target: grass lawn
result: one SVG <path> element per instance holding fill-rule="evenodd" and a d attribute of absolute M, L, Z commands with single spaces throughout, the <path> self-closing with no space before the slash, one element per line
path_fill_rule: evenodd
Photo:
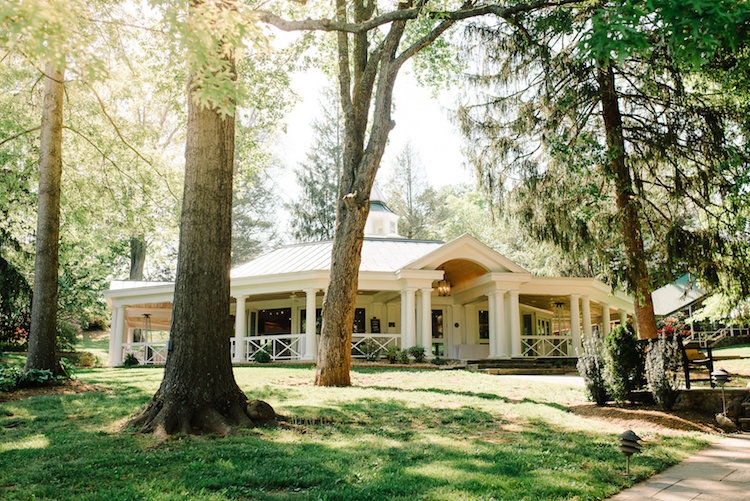
<path fill-rule="evenodd" d="M 281 414 L 303 419 L 325 417 L 328 424 L 306 424 L 295 430 L 282 427 L 251 430 L 229 438 L 189 437 L 159 443 L 151 436 L 118 431 L 119 424 L 146 402 L 158 387 L 163 373 L 158 368 L 94 369 L 79 373 L 80 380 L 105 387 L 110 391 L 36 397 L 0 404 L 0 498 L 7 499 L 278 499 L 466 499 L 601 499 L 686 457 L 713 438 L 709 435 L 668 430 L 635 431 L 648 441 L 643 454 L 632 460 L 632 477 L 624 476 L 624 459 L 615 447 L 617 433 L 624 431 L 606 421 L 579 417 L 565 407 L 585 400 L 581 389 L 570 386 L 456 371 L 419 371 L 355 368 L 352 388 L 320 388 L 312 386 L 313 368 L 247 367 L 234 369 L 238 381 L 249 397 L 266 399 Z"/>
<path fill-rule="evenodd" d="M 91 331 L 82 333 L 75 346 L 76 351 L 85 351 L 90 352 L 97 356 L 98 359 L 101 364 L 105 364 L 108 360 L 109 340 L 109 333 L 106 331 Z"/>

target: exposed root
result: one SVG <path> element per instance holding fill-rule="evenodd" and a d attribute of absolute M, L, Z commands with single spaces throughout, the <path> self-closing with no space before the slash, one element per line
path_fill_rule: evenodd
<path fill-rule="evenodd" d="M 176 399 L 169 399 L 158 393 L 135 415 L 123 425 L 122 429 L 134 429 L 143 433 L 150 433 L 165 441 L 170 435 L 180 434 L 184 435 L 213 434 L 224 436 L 233 435 L 238 428 L 248 428 L 274 420 L 278 417 L 272 407 L 264 401 L 257 400 L 247 401 L 241 393 L 232 401 L 225 400 L 217 402 L 200 404 Z"/>

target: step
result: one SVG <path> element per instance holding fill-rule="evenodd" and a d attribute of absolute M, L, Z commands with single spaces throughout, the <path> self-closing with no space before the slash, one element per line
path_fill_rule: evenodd
<path fill-rule="evenodd" d="M 541 369 L 527 368 L 491 368 L 479 370 L 481 372 L 491 375 L 565 375 L 570 373 L 570 370 L 563 368 L 553 368 Z"/>

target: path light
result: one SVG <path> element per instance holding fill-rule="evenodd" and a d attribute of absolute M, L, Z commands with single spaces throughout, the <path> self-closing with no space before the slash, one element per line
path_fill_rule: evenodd
<path fill-rule="evenodd" d="M 726 416 L 726 404 L 725 399 L 724 386 L 729 380 L 730 374 L 724 368 L 719 368 L 711 372 L 710 376 L 713 383 L 720 386 L 722 391 L 723 414 Z"/>
<path fill-rule="evenodd" d="M 628 430 L 617 436 L 621 439 L 619 449 L 626 457 L 626 474 L 630 475 L 630 455 L 642 452 L 641 451 L 641 444 L 638 442 L 642 439 L 636 435 L 632 430 Z"/>

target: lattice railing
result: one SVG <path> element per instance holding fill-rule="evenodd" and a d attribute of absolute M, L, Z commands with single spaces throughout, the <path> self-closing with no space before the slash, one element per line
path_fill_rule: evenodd
<path fill-rule="evenodd" d="M 122 357 L 123 362 L 129 354 L 134 355 L 141 365 L 162 365 L 166 363 L 167 353 L 167 341 L 161 342 L 144 342 L 124 343 L 122 347 L 123 350 Z"/>
<path fill-rule="evenodd" d="M 522 336 L 522 354 L 526 357 L 568 357 L 572 356 L 572 345 L 570 336 Z"/>
<path fill-rule="evenodd" d="M 380 350 L 381 355 L 389 348 L 393 346 L 398 347 L 400 341 L 401 335 L 392 333 L 386 334 L 358 333 L 354 333 L 352 337 L 352 358 L 366 358 L 369 351 Z M 368 343 L 369 339 L 373 344 Z"/>
<path fill-rule="evenodd" d="M 255 353 L 260 350 L 264 350 L 271 356 L 271 360 L 297 360 L 301 359 L 304 353 L 304 334 L 280 334 L 276 335 L 270 335 L 254 336 L 245 338 L 246 346 L 246 360 L 252 361 Z"/>

